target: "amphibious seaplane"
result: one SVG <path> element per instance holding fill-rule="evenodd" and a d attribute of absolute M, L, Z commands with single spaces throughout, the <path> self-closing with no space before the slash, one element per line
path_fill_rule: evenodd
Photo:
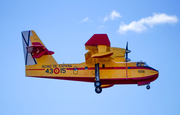
<path fill-rule="evenodd" d="M 102 92 L 102 88 L 107 88 L 117 84 L 136 84 L 139 86 L 143 85 L 147 85 L 145 88 L 150 89 L 149 83 L 157 79 L 159 74 L 157 70 L 149 66 L 144 62 L 131 62 L 127 54 L 131 52 L 128 48 L 128 42 L 125 49 L 121 48 L 111 47 L 109 39 L 107 34 L 94 34 L 85 44 L 85 49 L 89 51 L 85 55 L 85 62 L 77 64 L 58 64 L 53 57 L 54 52 L 47 49 L 47 48 L 39 38 L 36 33 L 32 30 L 28 31 L 22 31 L 23 50 L 24 48 L 25 66 L 26 76 L 32 77 L 45 78 L 68 80 L 88 82 L 93 82 L 95 87 L 95 92 L 99 94 Z"/>

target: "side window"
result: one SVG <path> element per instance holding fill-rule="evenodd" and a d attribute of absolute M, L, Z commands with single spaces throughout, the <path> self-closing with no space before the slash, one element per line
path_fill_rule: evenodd
<path fill-rule="evenodd" d="M 137 62 L 137 66 L 144 66 L 147 65 L 143 62 Z"/>
<path fill-rule="evenodd" d="M 102 68 L 105 68 L 105 64 L 102 64 Z"/>

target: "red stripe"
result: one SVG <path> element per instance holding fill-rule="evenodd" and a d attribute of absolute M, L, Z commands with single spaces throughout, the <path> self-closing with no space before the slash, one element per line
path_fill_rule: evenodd
<path fill-rule="evenodd" d="M 94 70 L 96 68 L 92 67 L 89 67 L 88 70 Z M 66 68 L 66 70 L 74 70 L 75 68 Z M 85 70 L 85 68 L 76 68 L 78 70 Z"/>
<path fill-rule="evenodd" d="M 107 67 L 103 68 L 102 67 L 98 68 L 103 70 L 104 69 L 126 69 L 126 67 Z M 141 67 L 130 67 L 130 69 L 142 69 L 151 70 L 151 68 Z M 96 68 L 92 67 L 89 67 L 88 70 L 94 70 Z M 25 69 L 28 70 L 46 70 L 44 69 Z M 66 70 L 74 70 L 74 68 L 66 68 Z M 77 68 L 77 70 L 85 70 L 85 68 Z"/>
<path fill-rule="evenodd" d="M 126 67 L 113 67 L 113 69 L 126 69 Z"/>
<path fill-rule="evenodd" d="M 104 67 L 106 68 L 101 67 L 98 69 L 128 69 L 125 67 Z M 141 67 L 130 67 L 130 69 L 142 69 L 151 70 L 151 68 Z M 92 67 L 89 67 L 88 70 L 94 70 L 96 68 Z M 68 70 L 74 70 L 75 68 L 65 68 Z M 78 70 L 85 70 L 85 68 L 76 68 Z"/>
<path fill-rule="evenodd" d="M 126 67 L 107 67 L 103 68 L 101 67 L 98 69 L 126 69 Z M 92 67 L 89 67 L 88 70 L 94 70 L 96 68 Z M 66 70 L 74 70 L 75 68 L 66 68 Z M 78 70 L 85 70 L 85 68 L 76 68 Z"/>

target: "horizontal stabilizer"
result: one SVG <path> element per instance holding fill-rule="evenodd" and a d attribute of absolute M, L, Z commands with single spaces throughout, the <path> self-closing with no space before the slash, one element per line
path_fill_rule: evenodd
<path fill-rule="evenodd" d="M 28 52 L 29 53 L 33 53 L 32 59 L 33 58 L 39 58 L 43 55 L 51 55 L 55 53 L 53 51 L 49 51 L 46 47 L 45 49 L 45 45 L 44 47 L 41 43 L 37 42 L 33 42 L 32 45 L 33 46 L 30 46 L 26 47 L 26 48 Z"/>

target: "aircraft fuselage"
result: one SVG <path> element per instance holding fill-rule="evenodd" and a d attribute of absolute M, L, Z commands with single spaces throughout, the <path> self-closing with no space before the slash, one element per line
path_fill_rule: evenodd
<path fill-rule="evenodd" d="M 102 85 L 105 84 L 135 84 L 142 85 L 147 84 L 155 80 L 158 76 L 158 71 L 148 66 L 144 65 L 137 65 L 140 63 L 144 63 L 142 62 L 109 62 L 103 61 L 99 63 L 99 74 L 101 81 Z M 30 65 L 26 66 L 26 76 L 36 77 L 45 78 L 60 79 L 67 80 L 80 81 L 91 82 L 95 82 L 95 69 L 94 65 L 88 65 L 84 62 L 85 63 L 75 64 L 57 64 L 37 65 Z M 142 82 L 145 81 L 144 83 Z"/>

